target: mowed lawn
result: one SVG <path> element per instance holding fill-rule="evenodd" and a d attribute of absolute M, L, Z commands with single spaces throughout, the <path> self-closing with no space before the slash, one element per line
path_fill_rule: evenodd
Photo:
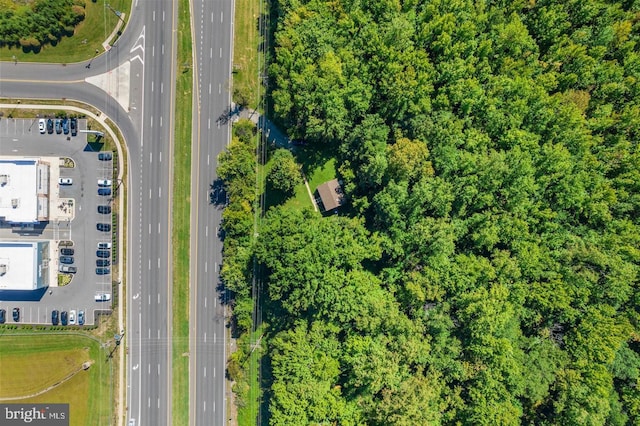
<path fill-rule="evenodd" d="M 233 97 L 234 102 L 239 103 L 243 101 L 239 98 L 244 98 L 250 108 L 256 109 L 259 103 L 258 82 L 258 55 L 259 41 L 258 26 L 260 13 L 259 12 L 259 2 L 256 0 L 235 0 L 234 38 L 234 51 L 233 66 L 234 70 L 233 85 L 234 92 Z"/>
<path fill-rule="evenodd" d="M 43 403 L 70 403 L 70 425 L 110 425 L 112 420 L 112 364 L 106 361 L 107 352 L 101 349 L 98 342 L 90 338 L 78 335 L 54 335 L 50 334 L 18 335 L 0 335 L 0 398 L 19 397 L 34 394 L 59 383 L 75 371 L 81 370 L 69 380 L 38 396 L 3 402 L 12 403 L 24 402 Z M 87 371 L 81 369 L 83 362 L 93 362 Z"/>
<path fill-rule="evenodd" d="M 97 49 L 101 53 L 105 53 L 102 44 L 114 29 L 119 19 L 114 12 L 105 5 L 109 4 L 114 10 L 126 13 L 125 21 L 129 18 L 132 0 L 114 0 L 94 2 L 90 0 L 85 0 L 85 19 L 75 28 L 75 34 L 71 37 L 64 37 L 54 46 L 46 43 L 38 53 L 29 52 L 25 53 L 21 47 L 6 47 L 0 48 L 0 61 L 13 61 L 14 55 L 18 62 L 37 62 L 60 63 L 64 64 L 84 61 L 93 58 Z"/>

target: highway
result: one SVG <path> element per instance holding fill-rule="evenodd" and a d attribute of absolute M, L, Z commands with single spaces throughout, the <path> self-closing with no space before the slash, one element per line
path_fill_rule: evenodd
<path fill-rule="evenodd" d="M 233 1 L 192 0 L 192 25 L 194 36 L 194 80 L 192 157 L 191 274 L 190 310 L 190 403 L 189 424 L 201 426 L 226 425 L 225 373 L 226 369 L 225 336 L 226 326 L 223 295 L 219 291 L 219 270 L 222 260 L 222 243 L 218 237 L 224 199 L 211 199 L 210 186 L 216 179 L 217 156 L 226 146 L 230 138 L 228 125 L 219 123 L 218 119 L 231 105 L 230 83 L 232 55 L 233 13 Z"/>
<path fill-rule="evenodd" d="M 127 279 L 128 312 L 126 334 L 128 350 L 127 419 L 135 419 L 137 425 L 172 425 L 171 362 L 171 296 L 172 272 L 171 229 L 172 159 L 174 110 L 177 3 L 173 1 L 135 1 L 134 12 L 123 35 L 110 51 L 84 63 L 63 65 L 50 64 L 0 63 L 0 96 L 14 99 L 29 98 L 74 99 L 95 106 L 116 122 L 128 144 L 129 160 L 128 168 Z M 130 67 L 130 104 L 123 106 L 103 90 L 84 81 L 86 77 L 108 72 L 125 63 Z"/>

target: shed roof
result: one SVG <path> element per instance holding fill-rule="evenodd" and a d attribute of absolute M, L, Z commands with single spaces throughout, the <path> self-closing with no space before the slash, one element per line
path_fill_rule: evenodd
<path fill-rule="evenodd" d="M 334 209 L 343 205 L 345 200 L 344 193 L 337 179 L 333 179 L 318 186 L 317 191 L 320 197 L 323 206 L 325 211 Z"/>

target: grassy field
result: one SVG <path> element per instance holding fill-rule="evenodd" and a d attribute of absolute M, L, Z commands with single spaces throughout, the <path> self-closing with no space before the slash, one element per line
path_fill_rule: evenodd
<path fill-rule="evenodd" d="M 235 0 L 234 39 L 234 68 L 233 86 L 234 90 L 233 97 L 234 102 L 248 104 L 249 108 L 257 109 L 259 103 L 258 84 L 258 58 L 259 36 L 258 32 L 259 4 L 259 0 Z"/>
<path fill-rule="evenodd" d="M 102 44 L 114 29 L 119 19 L 112 10 L 106 7 L 107 2 L 113 9 L 125 13 L 125 19 L 128 21 L 132 0 L 113 0 L 94 2 L 90 0 L 85 0 L 86 17 L 76 28 L 74 36 L 70 37 L 64 37 L 56 46 L 46 45 L 37 53 L 24 53 L 21 47 L 6 47 L 0 48 L 0 61 L 13 61 L 14 55 L 18 62 L 39 62 L 62 63 L 72 63 L 87 60 L 93 57 L 97 48 L 100 53 L 104 52 Z"/>
<path fill-rule="evenodd" d="M 100 343 L 89 337 L 80 335 L 31 333 L 26 335 L 4 334 L 0 337 L 0 397 L 13 397 L 30 395 L 41 391 L 57 383 L 81 367 L 83 362 L 93 362 L 88 370 L 82 370 L 67 381 L 37 396 L 7 402 L 17 402 L 70 403 L 70 425 L 110 425 L 113 417 L 113 373 L 115 366 L 112 361 L 106 362 L 107 351 L 100 348 Z"/>
<path fill-rule="evenodd" d="M 173 262 L 173 356 L 173 403 L 172 412 L 174 425 L 187 425 L 189 416 L 189 357 L 184 355 L 189 352 L 189 323 L 187 314 L 189 310 L 189 280 L 190 227 L 191 155 L 192 91 L 192 69 L 179 67 L 177 71 L 176 94 L 173 196 L 173 233 L 172 237 L 173 251 L 176 255 Z M 188 0 L 179 0 L 178 42 L 178 64 L 192 63 L 192 52 Z"/>

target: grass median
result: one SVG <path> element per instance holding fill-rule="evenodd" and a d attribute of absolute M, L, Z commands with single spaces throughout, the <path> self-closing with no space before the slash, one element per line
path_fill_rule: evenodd
<path fill-rule="evenodd" d="M 247 106 L 256 110 L 259 104 L 258 88 L 258 49 L 259 39 L 258 35 L 259 5 L 259 0 L 235 0 L 235 6 L 234 35 L 233 98 L 234 102 Z"/>
<path fill-rule="evenodd" d="M 173 393 L 172 425 L 185 425 L 189 423 L 189 343 L 189 325 L 188 316 L 189 309 L 190 249 L 191 136 L 192 116 L 192 68 L 181 68 L 181 64 L 190 64 L 192 59 L 191 32 L 188 0 L 179 0 L 178 9 L 178 41 L 176 93 L 174 161 L 173 194 L 173 220 L 172 248 L 174 253 L 173 268 L 173 345 L 172 349 L 173 365 L 172 389 Z"/>

